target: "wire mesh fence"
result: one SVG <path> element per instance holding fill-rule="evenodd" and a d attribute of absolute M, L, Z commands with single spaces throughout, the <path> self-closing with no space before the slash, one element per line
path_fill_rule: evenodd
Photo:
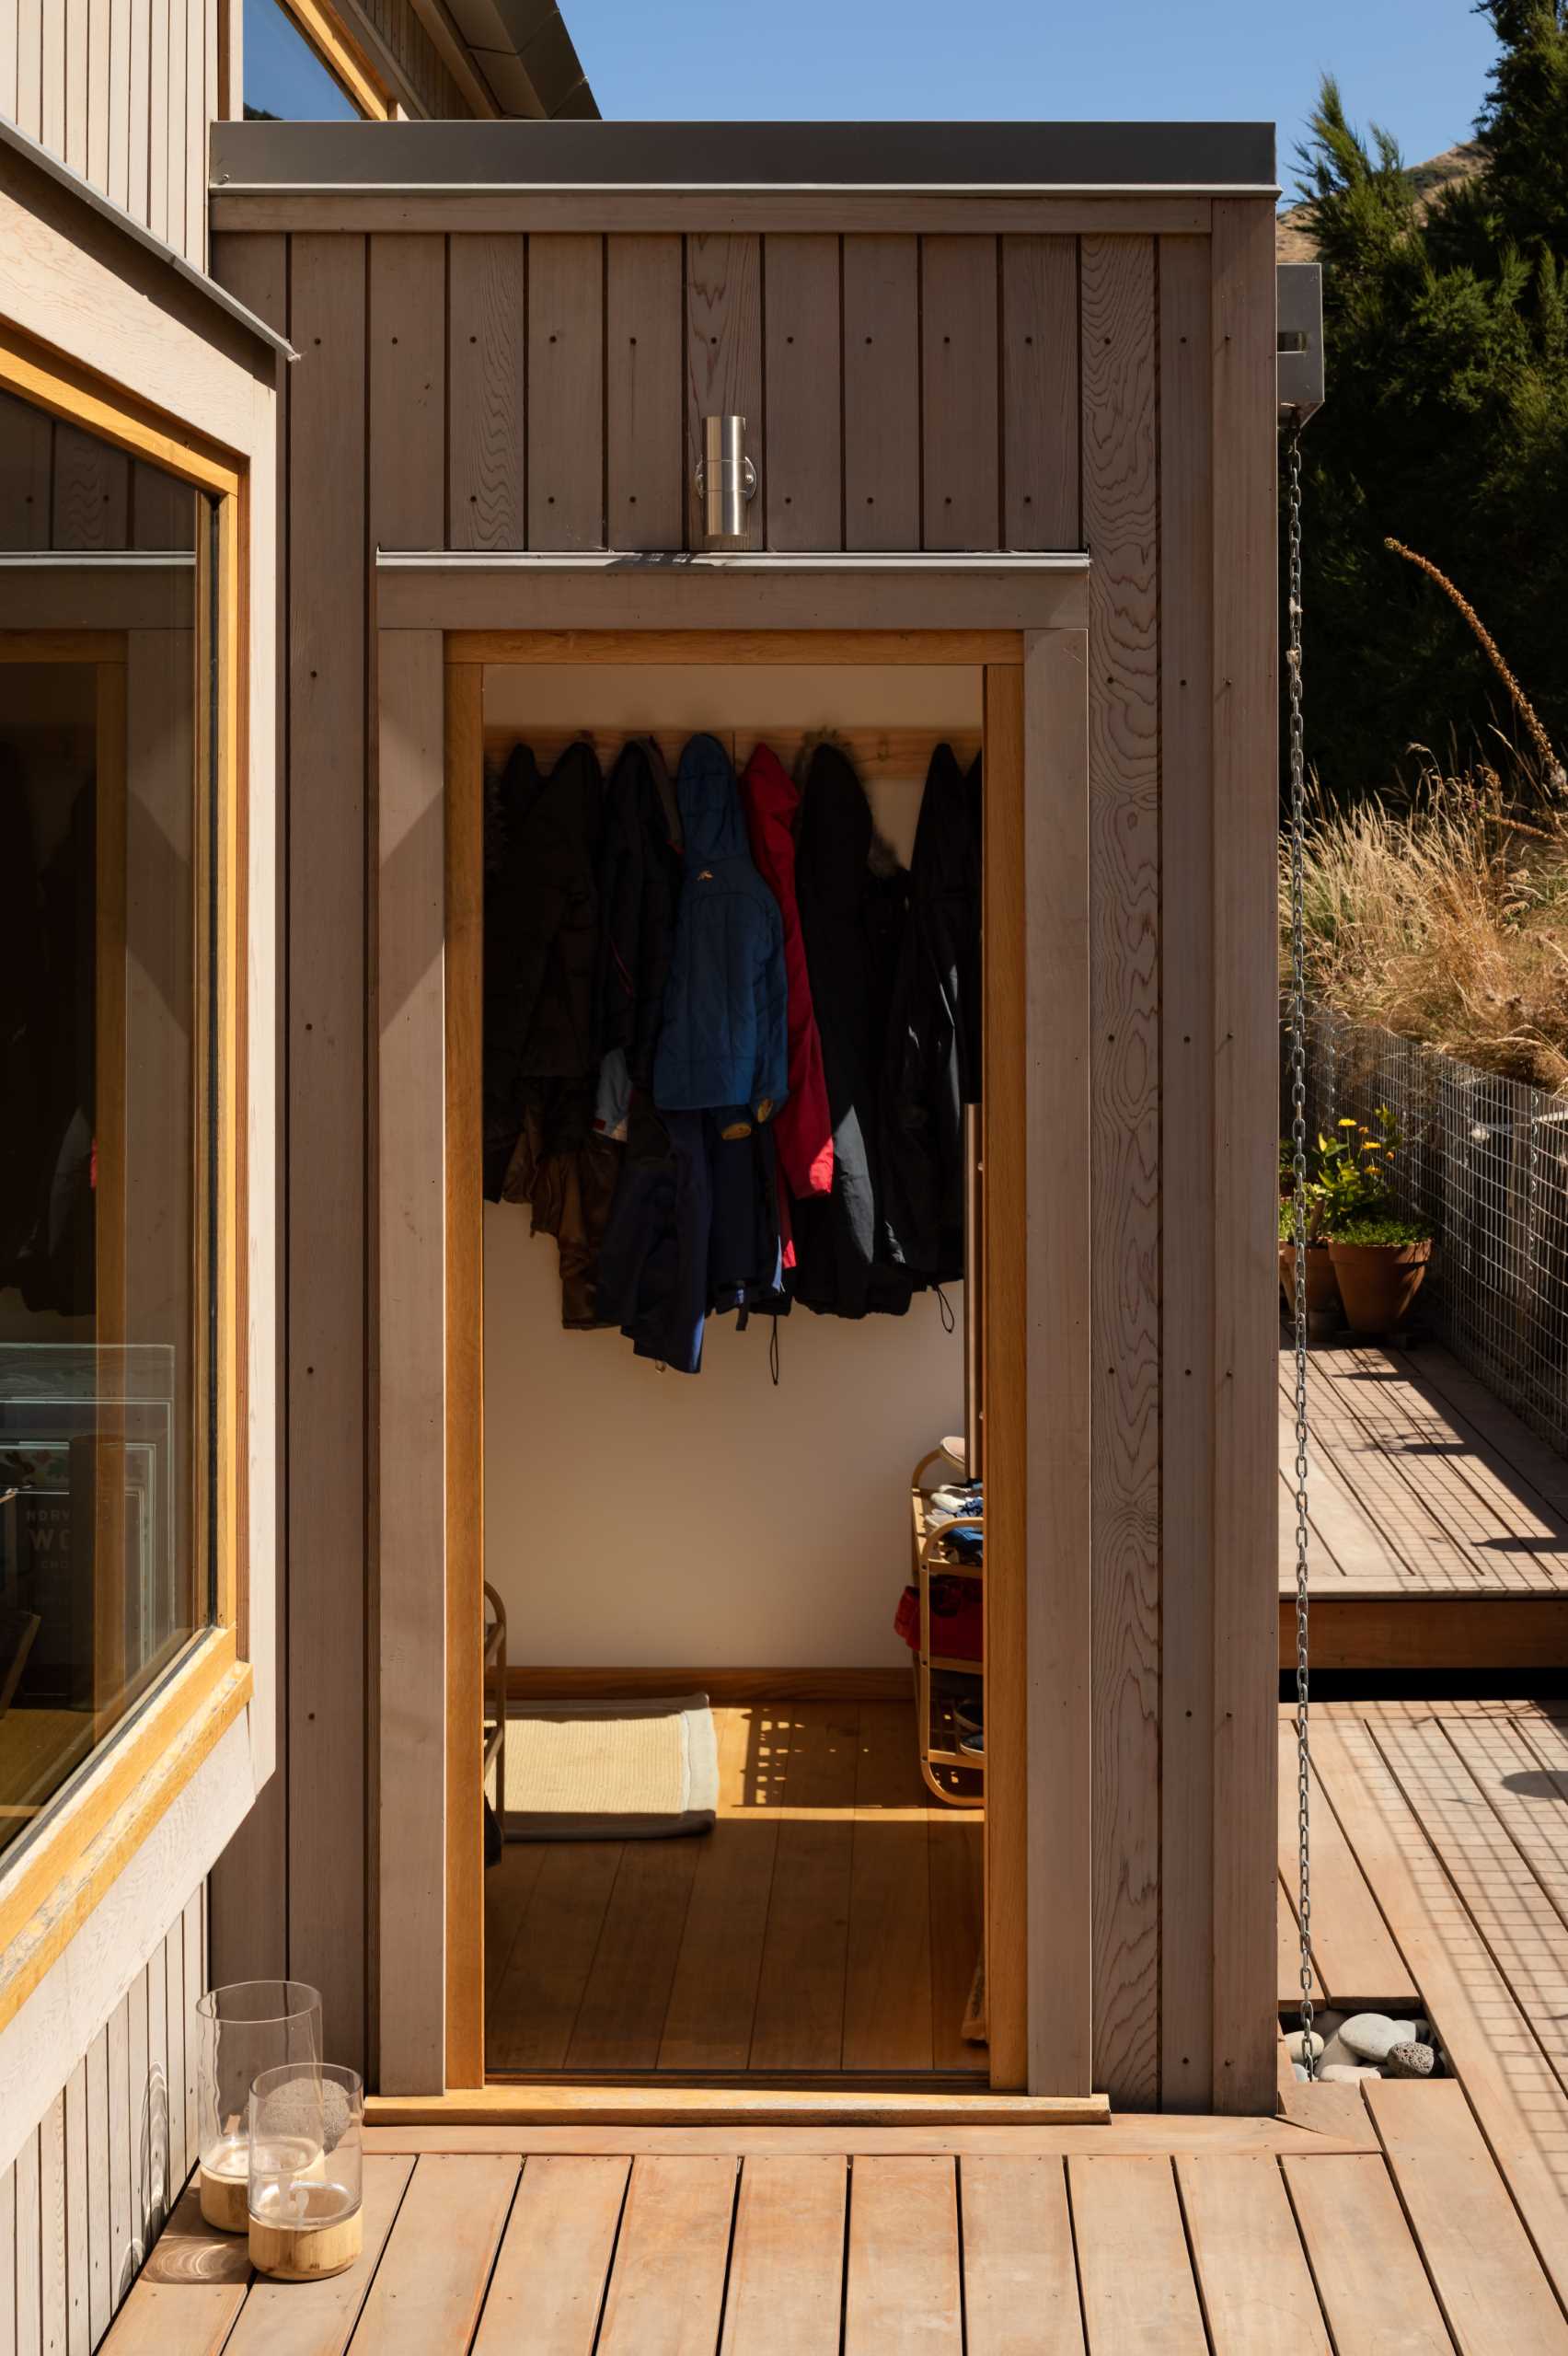
<path fill-rule="evenodd" d="M 1462 1362 L 1545 1438 L 1568 1453 L 1568 1100 L 1466 1065 L 1417 1043 L 1316 1008 L 1308 1018 L 1308 1135 L 1328 1134 L 1342 1115 L 1366 1121 L 1379 1106 L 1388 1107 L 1402 1137 L 1395 1162 L 1396 1188 L 1405 1213 L 1431 1220 L 1436 1242 L 1423 1300 L 1424 1321 Z"/>

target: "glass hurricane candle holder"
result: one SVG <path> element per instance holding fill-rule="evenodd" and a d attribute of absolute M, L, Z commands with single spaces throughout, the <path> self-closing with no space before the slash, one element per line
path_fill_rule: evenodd
<path fill-rule="evenodd" d="M 248 2224 L 248 2107 L 251 2087 L 260 2073 L 279 2065 L 319 2065 L 322 2052 L 321 1998 L 316 1988 L 293 1981 L 254 1981 L 211 1989 L 198 2000 L 198 2151 L 201 2208 L 205 2221 L 220 2231 L 245 2233 Z"/>
<path fill-rule="evenodd" d="M 288 2064 L 261 2073 L 251 2090 L 248 2116 L 248 2253 L 252 2265 L 264 2275 L 288 2281 L 316 2280 L 340 2272 L 358 2259 L 362 2246 L 363 2085 L 354 2070 L 333 2064 Z"/>

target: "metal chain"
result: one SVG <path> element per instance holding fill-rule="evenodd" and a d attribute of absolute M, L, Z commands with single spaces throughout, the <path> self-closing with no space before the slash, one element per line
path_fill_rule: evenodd
<path fill-rule="evenodd" d="M 1302 690 L 1301 419 L 1297 413 L 1288 430 L 1286 447 L 1288 532 L 1287 644 L 1290 902 L 1290 1061 L 1293 1159 L 1295 1490 L 1296 1523 L 1296 1728 L 1297 1768 L 1299 1978 L 1302 2060 L 1309 2079 L 1314 2078 L 1309 1822 L 1310 1794 L 1309 1624 L 1309 1484 L 1307 1255 L 1308 1213 L 1305 890 L 1306 780 Z"/>

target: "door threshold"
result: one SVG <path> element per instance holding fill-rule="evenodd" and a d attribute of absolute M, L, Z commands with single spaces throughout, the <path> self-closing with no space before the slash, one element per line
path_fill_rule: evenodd
<path fill-rule="evenodd" d="M 792 2124 L 828 2127 L 999 2125 L 1091 2126 L 1110 2123 L 1111 2108 L 1106 2095 L 1040 2096 L 975 2090 L 859 2089 L 827 2086 L 673 2085 L 646 2081 L 636 2085 L 498 2084 L 436 2096 L 369 2095 L 364 2104 L 367 2126 L 641 2126 L 658 2124 L 731 2127 Z"/>

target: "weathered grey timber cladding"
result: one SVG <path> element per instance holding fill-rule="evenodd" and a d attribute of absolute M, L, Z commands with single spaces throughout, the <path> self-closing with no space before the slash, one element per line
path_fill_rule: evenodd
<path fill-rule="evenodd" d="M 292 929 L 290 1310 L 311 1345 L 292 1347 L 289 1587 L 312 1615 L 289 1707 L 286 1826 L 259 1809 L 215 1886 L 214 1926 L 287 1916 L 287 1964 L 363 2015 L 365 1772 L 343 1703 L 324 1697 L 338 1675 L 358 1690 L 366 1646 L 364 1011 L 371 986 L 362 899 L 368 736 L 364 633 L 374 548 L 689 550 L 702 546 L 689 474 L 704 411 L 740 408 L 760 480 L 746 542 L 761 550 L 1087 549 L 1090 560 L 1090 825 L 1092 967 L 1094 2082 L 1126 2108 L 1266 2106 L 1271 2050 L 1237 2014 L 1237 1991 L 1273 1981 L 1273 1788 L 1262 1749 L 1217 1724 L 1256 1683 L 1258 1721 L 1272 1743 L 1274 1657 L 1273 1486 L 1222 1516 L 1211 1449 L 1254 1447 L 1251 1393 L 1216 1442 L 1236 1322 L 1219 1297 L 1253 1280 L 1216 1223 L 1212 1178 L 1224 1045 L 1254 964 L 1249 935 L 1216 965 L 1217 900 L 1269 886 L 1252 839 L 1214 823 L 1219 735 L 1273 814 L 1272 617 L 1250 634 L 1216 529 L 1215 468 L 1232 470 L 1226 514 L 1250 536 L 1249 578 L 1264 584 L 1273 555 L 1269 440 L 1235 425 L 1273 364 L 1273 280 L 1252 223 L 1271 219 L 1272 149 L 1247 137 L 1205 158 L 1202 133 L 1147 149 L 1183 196 L 1009 195 L 1007 226 L 982 225 L 997 197 L 924 186 L 898 222 L 886 189 L 765 192 L 769 153 L 759 150 L 748 204 L 692 191 L 647 198 L 645 230 L 611 167 L 596 186 L 427 186 L 451 148 L 419 126 L 429 170 L 371 191 L 349 146 L 335 185 L 287 188 L 289 145 L 221 136 L 217 201 L 216 274 L 292 339 L 290 864 L 300 895 Z M 1018 148 L 995 159 L 989 189 L 1020 179 Z M 342 1805 L 320 1820 L 325 1766 Z"/>

